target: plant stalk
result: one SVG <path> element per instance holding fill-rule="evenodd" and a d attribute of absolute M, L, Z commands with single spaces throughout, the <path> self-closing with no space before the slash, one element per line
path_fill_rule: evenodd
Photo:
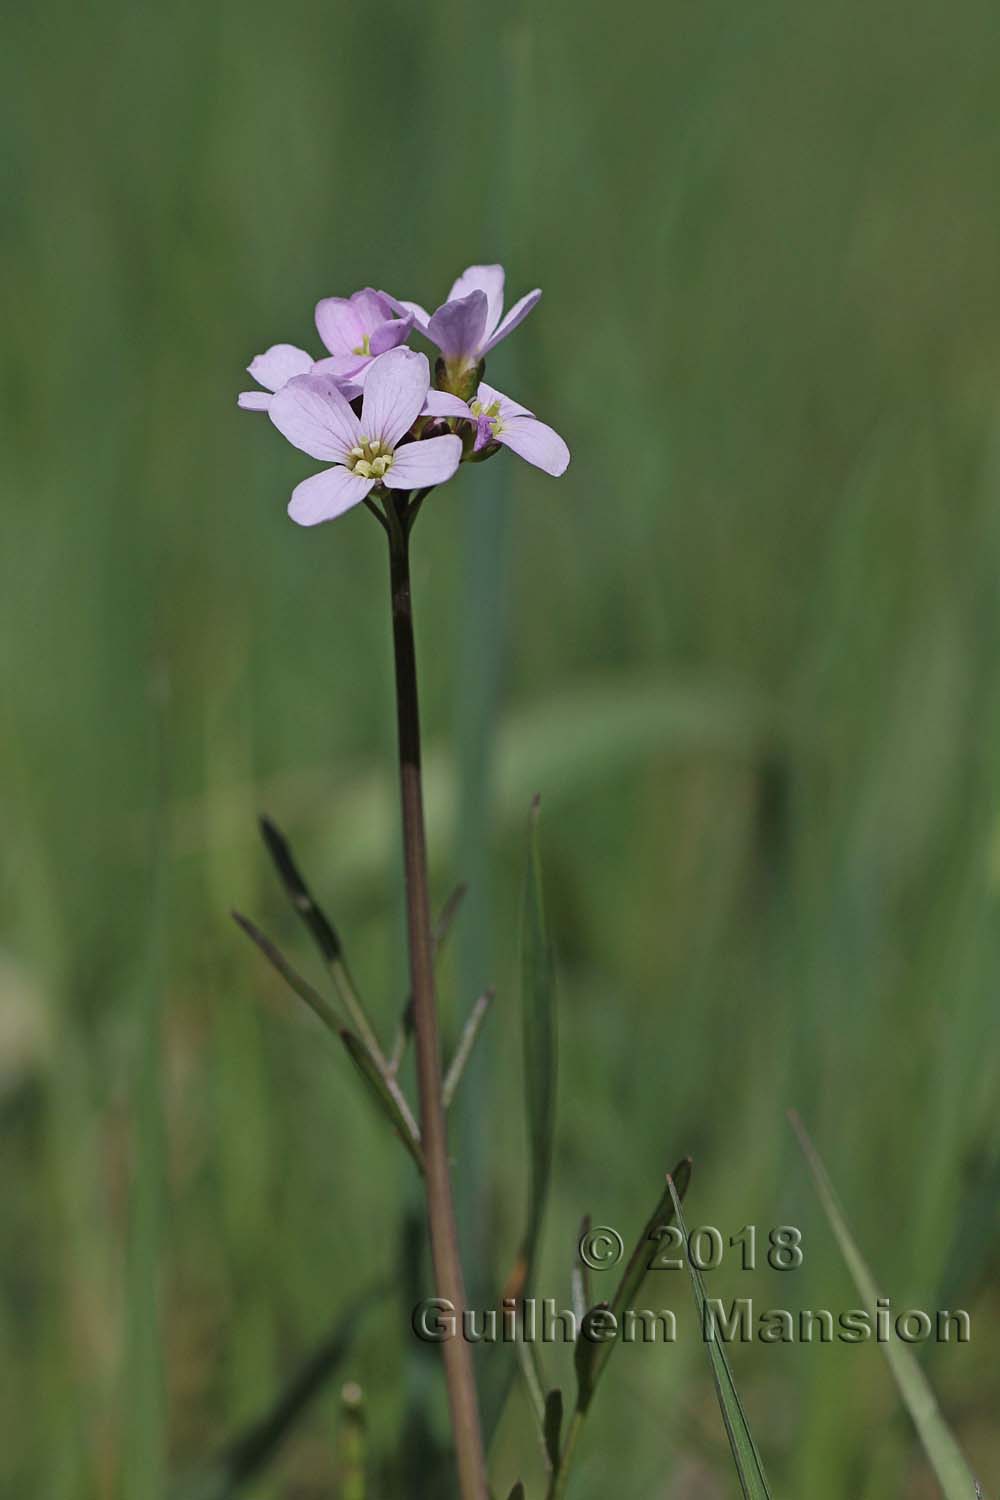
<path fill-rule="evenodd" d="M 422 786 L 419 713 L 409 560 L 409 530 L 416 510 L 391 493 L 386 505 L 390 560 L 390 576 L 410 978 L 414 1010 L 415 1053 L 425 1171 L 425 1187 L 436 1295 L 453 1305 L 458 1326 L 466 1306 L 448 1155 L 435 987 Z M 460 1335 L 443 1341 L 443 1356 L 462 1500 L 488 1500 L 486 1469 L 470 1345 Z"/>

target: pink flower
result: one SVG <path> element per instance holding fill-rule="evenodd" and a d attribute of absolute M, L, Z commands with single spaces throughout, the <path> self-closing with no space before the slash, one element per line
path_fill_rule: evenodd
<path fill-rule="evenodd" d="M 476 398 L 468 409 L 478 423 L 474 451 L 478 452 L 493 442 L 506 446 L 530 463 L 554 476 L 562 475 L 570 462 L 570 454 L 566 443 L 552 428 L 540 421 L 527 409 L 485 383 L 480 383 Z"/>
<path fill-rule="evenodd" d="M 237 406 L 249 410 L 268 410 L 273 398 L 271 393 L 276 392 L 294 377 L 307 373 L 312 369 L 314 361 L 306 351 L 289 344 L 276 344 L 253 359 L 246 369 L 265 390 L 239 393 Z"/>
<path fill-rule="evenodd" d="M 536 289 L 524 296 L 503 316 L 505 273 L 501 264 L 469 266 L 453 284 L 447 300 L 431 316 L 415 302 L 401 302 L 394 304 L 412 317 L 418 329 L 438 347 L 446 363 L 455 375 L 475 366 L 500 342 L 520 324 L 541 298 L 541 291 Z"/>
<path fill-rule="evenodd" d="M 448 416 L 469 415 L 463 403 L 443 392 L 429 392 L 430 372 L 426 356 L 406 348 L 397 348 L 372 360 L 365 384 L 360 418 L 356 415 L 332 374 L 319 372 L 295 376 L 270 399 L 269 419 L 295 447 L 332 465 L 296 486 L 288 508 L 291 518 L 306 527 L 334 519 L 363 501 L 377 485 L 403 490 L 425 489 L 443 483 L 453 475 L 462 459 L 462 439 L 452 434 L 403 442 L 416 420 L 424 412 Z"/>
<path fill-rule="evenodd" d="M 316 306 L 315 319 L 318 332 L 331 357 L 317 362 L 317 370 L 331 374 L 341 382 L 348 380 L 363 386 L 365 373 L 374 359 L 404 343 L 413 327 L 413 315 L 406 310 L 399 317 L 393 300 L 384 293 L 366 288 L 347 298 L 331 297 L 323 299 Z"/>

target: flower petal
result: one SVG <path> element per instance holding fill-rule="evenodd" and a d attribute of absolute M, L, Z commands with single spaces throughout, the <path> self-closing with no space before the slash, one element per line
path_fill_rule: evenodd
<path fill-rule="evenodd" d="M 495 403 L 499 405 L 501 419 L 505 420 L 510 417 L 518 415 L 535 415 L 529 409 L 521 405 L 508 396 L 484 382 L 480 382 L 477 393 L 477 399 L 486 410 Z"/>
<path fill-rule="evenodd" d="M 255 357 L 246 369 L 260 385 L 273 392 L 278 390 L 292 378 L 309 372 L 313 363 L 312 357 L 304 350 L 290 344 L 280 343 L 270 347 L 262 354 Z"/>
<path fill-rule="evenodd" d="M 398 299 L 386 293 L 381 293 L 400 316 L 412 316 L 414 324 L 422 333 L 426 334 L 430 315 L 420 304 L 410 300 Z"/>
<path fill-rule="evenodd" d="M 295 378 L 273 396 L 269 410 L 271 421 L 293 445 L 317 459 L 343 462 L 352 446 L 356 445 L 360 429 L 357 419 L 335 380 L 329 375 L 306 375 Z"/>
<path fill-rule="evenodd" d="M 410 490 L 427 488 L 443 483 L 452 477 L 461 462 L 463 441 L 456 435 L 445 435 L 405 444 L 395 451 L 393 464 L 382 481 L 389 488 Z"/>
<path fill-rule="evenodd" d="M 370 362 L 370 356 L 352 354 L 346 355 L 328 356 L 315 362 L 312 373 L 330 375 L 342 387 L 355 381 L 361 372 Z"/>
<path fill-rule="evenodd" d="M 365 331 L 359 310 L 352 299 L 330 297 L 321 300 L 316 304 L 315 319 L 317 330 L 322 341 L 332 355 L 346 356 L 363 346 Z"/>
<path fill-rule="evenodd" d="M 465 419 L 471 419 L 471 414 L 468 404 L 450 393 L 430 388 L 420 414 L 424 416 L 445 417 L 453 417 Z"/>
<path fill-rule="evenodd" d="M 288 508 L 289 516 L 301 526 L 311 526 L 334 519 L 362 501 L 374 486 L 375 480 L 366 480 L 338 466 L 317 473 L 298 485 L 292 495 Z"/>
<path fill-rule="evenodd" d="M 407 338 L 412 329 L 414 320 L 411 313 L 402 318 L 392 318 L 379 323 L 370 333 L 370 347 L 373 357 L 385 353 L 403 343 Z"/>
<path fill-rule="evenodd" d="M 240 393 L 237 399 L 237 404 L 241 409 L 250 410 L 268 410 L 273 398 L 272 392 L 266 391 L 252 391 Z"/>
<path fill-rule="evenodd" d="M 430 374 L 427 356 L 401 346 L 373 360 L 366 373 L 360 427 L 361 433 L 369 440 L 376 439 L 392 448 L 409 429 L 420 413 L 429 390 Z"/>
<path fill-rule="evenodd" d="M 564 440 L 550 427 L 531 416 L 514 416 L 503 423 L 500 432 L 496 435 L 497 441 L 506 446 L 533 465 L 554 476 L 559 476 L 564 472 L 570 462 L 570 453 Z"/>
<path fill-rule="evenodd" d="M 498 264 L 469 266 L 455 281 L 448 296 L 448 302 L 463 298 L 476 289 L 482 290 L 487 298 L 488 308 L 484 333 L 486 338 L 490 337 L 499 324 L 503 309 L 505 274 L 503 266 Z"/>
<path fill-rule="evenodd" d="M 542 294 L 541 289 L 535 289 L 520 299 L 514 304 L 489 338 L 482 352 L 487 353 L 491 350 L 527 317 L 540 299 Z"/>
<path fill-rule="evenodd" d="M 485 340 L 485 330 L 488 313 L 488 301 L 484 290 L 475 290 L 466 296 L 446 303 L 437 309 L 428 324 L 427 335 L 437 346 L 446 360 L 475 362 L 480 358 Z"/>
<path fill-rule="evenodd" d="M 364 331 L 370 334 L 374 328 L 391 317 L 392 311 L 391 303 L 386 295 L 368 287 L 352 294 L 350 300 L 360 318 Z"/>

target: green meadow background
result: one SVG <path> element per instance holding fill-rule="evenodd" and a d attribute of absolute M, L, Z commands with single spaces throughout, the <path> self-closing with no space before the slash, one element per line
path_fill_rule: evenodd
<path fill-rule="evenodd" d="M 0 1376 L 8 1418 L 0 1451 L 0 1494 L 49 1500 L 170 1500 L 274 1395 L 372 1283 L 388 1283 L 333 1378 L 250 1494 L 258 1500 L 356 1499 L 340 1385 L 361 1384 L 372 1497 L 448 1495 L 427 1454 L 445 1432 L 437 1359 L 412 1347 L 407 1309 L 424 1292 L 414 1174 L 332 1041 L 292 1002 L 228 917 L 246 909 L 319 978 L 255 833 L 261 809 L 282 824 L 337 921 L 382 1036 L 391 1037 L 405 988 L 385 556 L 382 535 L 365 512 L 309 534 L 287 522 L 287 494 L 314 466 L 234 401 L 250 357 L 278 339 L 318 348 L 310 313 L 317 298 L 371 284 L 434 306 L 466 263 L 503 258 L 511 297 L 540 284 L 541 306 L 490 363 L 490 378 L 566 434 L 574 463 L 557 482 L 504 455 L 434 494 L 418 523 L 415 570 L 435 896 L 465 877 L 472 889 L 441 974 L 448 1034 L 486 983 L 499 992 L 454 1129 L 455 1166 L 472 1286 L 488 1300 L 509 1268 L 526 1211 L 516 924 L 531 795 L 541 793 L 548 908 L 559 956 L 561 1052 L 556 1170 L 538 1291 L 565 1301 L 581 1214 L 634 1237 L 678 1156 L 695 1156 L 689 1224 L 802 1227 L 802 1271 L 743 1273 L 733 1255 L 708 1279 L 715 1294 L 796 1308 L 857 1306 L 784 1117 L 796 1105 L 816 1138 L 879 1280 L 896 1307 L 969 1309 L 973 1343 L 923 1348 L 924 1365 L 988 1494 L 1000 1480 L 1000 1038 L 1000 509 L 1000 26 L 994 4 L 555 0 L 535 7 L 180 0 L 54 1 L 7 11 L 0 65 L 3 130 L 3 540 L 0 549 L 0 1152 Z M 930 1500 L 937 1493 L 877 1348 L 734 1347 L 735 1371 L 777 1498 Z M 683 1278 L 660 1272 L 642 1302 L 679 1311 L 678 1345 L 618 1351 L 582 1442 L 572 1496 L 721 1500 L 737 1486 Z M 492 1449 L 498 1495 L 520 1474 L 538 1497 L 542 1462 L 519 1389 Z M 549 1349 L 550 1379 L 569 1382 L 568 1351 Z"/>

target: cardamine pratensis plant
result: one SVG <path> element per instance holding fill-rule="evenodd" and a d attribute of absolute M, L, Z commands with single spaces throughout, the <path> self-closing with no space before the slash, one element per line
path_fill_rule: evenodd
<path fill-rule="evenodd" d="M 248 370 L 263 389 L 239 395 L 241 408 L 266 412 L 281 435 L 325 467 L 295 487 L 288 508 L 292 519 L 306 527 L 329 521 L 364 503 L 388 539 L 411 997 L 405 1027 L 389 1054 L 383 1049 L 349 974 L 337 932 L 312 898 L 283 835 L 265 819 L 264 838 L 286 889 L 321 950 L 336 992 L 336 1005 L 312 988 L 249 920 L 236 918 L 294 990 L 336 1032 L 423 1176 L 435 1295 L 449 1304 L 459 1325 L 467 1306 L 449 1167 L 446 1109 L 489 1003 L 486 995 L 474 1007 L 446 1077 L 442 1069 L 433 964 L 438 932 L 431 923 L 421 773 L 421 748 L 409 554 L 413 525 L 431 490 L 452 478 L 462 464 L 482 462 L 506 448 L 555 477 L 566 471 L 570 455 L 564 440 L 524 406 L 484 382 L 486 355 L 530 314 L 542 294 L 533 290 L 503 313 L 504 271 L 498 264 L 466 269 L 435 313 L 368 287 L 347 298 L 327 297 L 316 306 L 316 327 L 328 354 L 317 359 L 292 344 L 276 344 L 253 360 Z M 524 1031 L 529 1134 L 532 1142 L 532 1210 L 517 1264 L 505 1287 L 504 1308 L 518 1313 L 528 1295 L 551 1159 L 555 1048 L 550 956 L 541 900 L 537 847 L 534 831 L 524 921 Z M 535 1406 L 549 1473 L 549 1499 L 563 1495 L 580 1429 L 610 1349 L 606 1341 L 578 1338 L 575 1351 L 577 1394 L 564 1434 L 562 1392 L 546 1389 L 536 1351 L 519 1342 L 517 1356 Z M 483 1423 L 469 1341 L 455 1336 L 442 1344 L 459 1491 L 463 1500 L 489 1500 Z M 663 1193 L 622 1278 L 611 1310 L 628 1307 L 648 1264 L 644 1242 L 675 1213 L 669 1190 Z M 408 1032 L 413 1031 L 419 1104 L 416 1116 L 399 1082 L 399 1065 Z M 262 1452 L 286 1418 L 250 1434 L 249 1451 Z M 417 333 L 437 348 L 433 371 L 426 355 L 407 346 Z M 670 1179 L 682 1194 L 690 1172 L 685 1160 Z M 506 1381 L 488 1416 L 490 1427 L 510 1383 Z M 587 1312 L 584 1282 L 578 1277 L 578 1305 Z M 244 1443 L 230 1468 L 246 1468 Z"/>
<path fill-rule="evenodd" d="M 294 488 L 288 510 L 305 527 L 331 520 L 362 503 L 376 517 L 388 540 L 411 997 L 391 1051 L 384 1051 L 352 980 L 336 930 L 313 899 L 282 833 L 267 819 L 262 824 L 265 841 L 287 893 L 320 949 L 336 994 L 333 1003 L 305 981 L 271 942 L 245 917 L 236 918 L 294 990 L 340 1038 L 361 1077 L 407 1148 L 424 1182 L 435 1296 L 447 1305 L 454 1328 L 461 1328 L 467 1307 L 448 1157 L 446 1113 L 489 1004 L 489 991 L 473 1007 L 446 1074 L 442 1070 L 434 976 L 434 955 L 457 906 L 460 889 L 434 928 L 430 913 L 421 772 L 421 751 L 409 552 L 413 525 L 428 495 L 466 463 L 480 463 L 506 448 L 555 477 L 566 471 L 570 453 L 561 437 L 520 404 L 484 382 L 486 356 L 534 309 L 542 293 L 532 290 L 503 315 L 504 271 L 500 265 L 469 266 L 432 316 L 419 305 L 367 288 L 347 298 L 327 297 L 316 305 L 316 329 L 328 353 L 318 359 L 290 344 L 276 344 L 253 360 L 248 370 L 263 389 L 238 396 L 241 408 L 262 411 L 291 443 L 326 466 Z M 565 1423 L 562 1390 L 547 1387 L 534 1338 L 514 1339 L 516 1358 L 535 1412 L 548 1472 L 546 1500 L 564 1496 L 581 1429 L 615 1341 L 606 1334 L 633 1304 L 650 1264 L 649 1247 L 673 1221 L 686 1242 L 681 1201 L 690 1178 L 690 1160 L 676 1166 L 643 1229 L 611 1300 L 593 1304 L 584 1269 L 573 1273 L 573 1300 L 579 1325 L 574 1348 L 575 1397 Z M 522 1015 L 531 1181 L 527 1226 L 502 1301 L 506 1329 L 511 1313 L 523 1335 L 552 1155 L 555 1036 L 551 954 L 542 901 L 535 819 L 523 913 Z M 201 1500 L 225 1500 L 252 1479 L 318 1386 L 342 1360 L 367 1299 L 361 1299 L 319 1348 L 269 1414 L 239 1438 L 191 1493 Z M 470 1340 L 453 1336 L 441 1341 L 460 1500 L 489 1500 L 484 1434 L 493 1429 L 511 1380 L 477 1391 Z M 891 1345 L 885 1355 L 947 1500 L 970 1500 L 981 1493 L 910 1351 Z M 707 1342 L 710 1369 L 742 1491 L 749 1500 L 771 1500 L 768 1483 L 733 1380 L 723 1342 Z M 872 1300 L 875 1283 L 852 1239 L 814 1146 L 795 1121 L 828 1217 L 861 1293 Z M 357 1389 L 344 1387 L 350 1432 L 352 1496 L 364 1493 Z M 399 1081 L 400 1066 L 410 1034 L 414 1037 L 419 1107 L 416 1116 Z M 695 1302 L 702 1309 L 707 1297 L 699 1269 L 687 1256 Z M 433 374 L 427 356 L 407 347 L 416 332 L 437 348 Z M 525 1500 L 518 1481 L 509 1500 Z"/>

